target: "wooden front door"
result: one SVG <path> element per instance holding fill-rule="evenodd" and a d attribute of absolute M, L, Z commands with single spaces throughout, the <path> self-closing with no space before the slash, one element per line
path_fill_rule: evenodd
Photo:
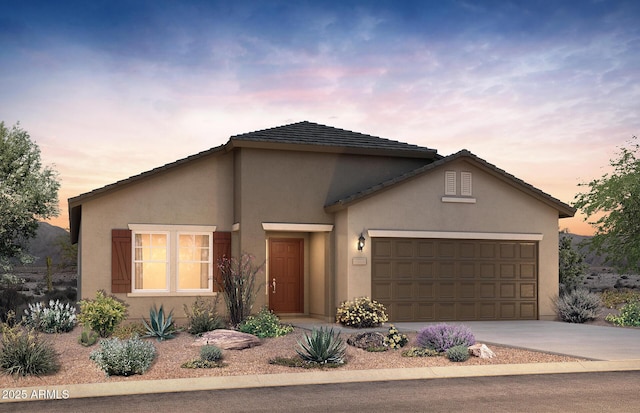
<path fill-rule="evenodd" d="M 269 308 L 276 313 L 300 313 L 304 312 L 303 301 L 303 279 L 304 271 L 303 260 L 304 246 L 303 239 L 275 238 L 269 240 Z"/>

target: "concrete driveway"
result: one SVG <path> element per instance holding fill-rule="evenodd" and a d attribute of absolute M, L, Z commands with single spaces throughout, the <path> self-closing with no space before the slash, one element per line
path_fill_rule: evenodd
<path fill-rule="evenodd" d="M 552 353 L 567 355 L 595 360 L 640 360 L 640 328 L 626 328 L 599 326 L 551 321 L 473 321 L 461 323 L 466 325 L 472 330 L 478 342 L 497 344 Z M 322 325 L 338 328 L 345 334 L 351 334 L 362 330 L 341 327 L 337 324 L 322 323 L 318 320 L 304 319 L 290 319 L 286 321 L 299 327 L 308 329 Z M 418 331 L 430 323 L 401 323 L 393 323 L 401 332 Z M 386 328 L 371 329 L 385 332 Z"/>

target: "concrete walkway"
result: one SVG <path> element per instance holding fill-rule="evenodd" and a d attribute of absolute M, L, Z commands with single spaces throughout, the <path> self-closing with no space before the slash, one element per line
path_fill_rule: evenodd
<path fill-rule="evenodd" d="M 292 386 L 314 384 L 338 383 L 466 377 L 598 372 L 634 370 L 640 371 L 640 329 L 615 328 L 541 321 L 512 322 L 465 322 L 473 331 L 478 341 L 586 358 L 597 361 L 588 360 L 575 362 L 490 365 L 361 370 L 334 370 L 277 374 L 139 381 L 32 387 L 10 389 L 11 394 L 18 394 L 24 398 L 0 398 L 0 403 L 36 400 L 96 397 L 141 394 L 265 387 Z M 346 334 L 364 331 L 342 327 L 312 319 L 291 319 L 283 321 L 308 330 L 322 326 L 335 328 Z M 405 332 L 418 331 L 428 325 L 423 323 L 395 323 L 399 330 Z M 374 330 L 387 332 L 388 326 Z"/>

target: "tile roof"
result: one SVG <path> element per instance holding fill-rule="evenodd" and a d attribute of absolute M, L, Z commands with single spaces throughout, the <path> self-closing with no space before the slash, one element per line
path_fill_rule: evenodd
<path fill-rule="evenodd" d="M 306 121 L 252 132 L 232 136 L 229 141 L 233 144 L 244 141 L 268 143 L 273 143 L 330 147 L 385 151 L 414 153 L 431 157 L 436 156 L 436 150 L 420 146 L 387 139 L 328 126 Z"/>
<path fill-rule="evenodd" d="M 477 156 L 465 149 L 458 152 L 399 176 L 391 179 L 326 205 L 324 209 L 328 212 L 334 212 L 345 208 L 354 203 L 372 196 L 379 192 L 417 177 L 423 174 L 433 170 L 440 166 L 460 158 L 464 158 L 472 162 L 506 182 L 524 191 L 557 209 L 561 218 L 574 217 L 576 209 L 533 186 Z"/>

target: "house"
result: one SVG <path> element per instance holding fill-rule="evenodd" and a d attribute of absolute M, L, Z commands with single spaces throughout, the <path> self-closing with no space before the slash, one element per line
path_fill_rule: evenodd
<path fill-rule="evenodd" d="M 266 305 L 279 315 L 304 315 L 331 320 L 340 302 L 367 295 L 387 306 L 391 321 L 497 320 L 554 319 L 553 298 L 558 292 L 558 219 L 575 215 L 575 209 L 465 150 L 445 157 L 427 148 L 307 122 L 303 122 L 232 136 L 226 144 L 69 199 L 70 225 L 73 242 L 79 243 L 79 295 L 91 299 L 100 288 L 128 302 L 130 317 L 143 316 L 154 303 L 181 311 L 183 304 L 191 304 L 197 296 L 215 296 L 213 280 L 218 256 L 248 252 L 266 265 L 256 306 Z"/>

